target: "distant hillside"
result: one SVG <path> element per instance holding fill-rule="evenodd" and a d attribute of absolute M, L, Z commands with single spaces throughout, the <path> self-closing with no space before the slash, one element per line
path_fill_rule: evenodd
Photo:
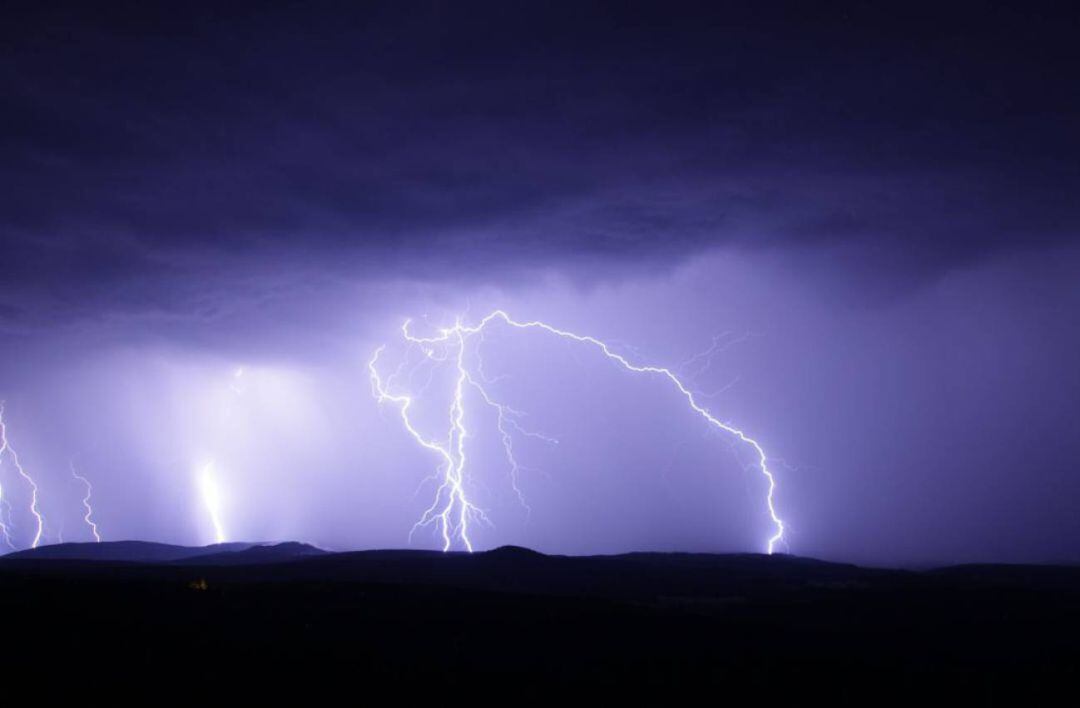
<path fill-rule="evenodd" d="M 284 542 L 275 544 L 255 544 L 245 548 L 225 550 L 195 555 L 174 561 L 175 563 L 187 565 L 237 565 L 278 563 L 310 557 L 326 555 L 328 552 L 308 544 L 297 542 Z M 202 550 L 209 550 L 216 547 L 210 546 Z"/>
<path fill-rule="evenodd" d="M 67 543 L 11 553 L 0 558 L 0 569 L 27 567 L 62 574 L 77 567 L 86 573 L 97 573 L 97 563 L 110 563 L 109 575 L 119 578 L 125 574 L 116 562 L 131 565 L 133 577 L 145 577 L 148 572 L 171 576 L 194 569 L 227 582 L 298 581 L 452 587 L 471 590 L 648 601 L 682 602 L 692 598 L 720 598 L 725 602 L 766 595 L 872 589 L 908 590 L 1011 587 L 1080 589 L 1080 567 L 1028 566 L 958 566 L 925 571 L 869 568 L 781 554 L 632 553 L 606 556 L 551 556 L 524 548 L 509 546 L 473 553 L 414 550 L 377 550 L 333 553 L 301 542 L 265 543 L 230 543 L 193 547 L 138 541 L 95 543 Z"/>
<path fill-rule="evenodd" d="M 649 553 L 581 557 L 546 555 L 515 546 L 474 553 L 400 550 L 329 553 L 303 543 L 229 544 L 196 548 L 139 542 L 55 545 L 0 558 L 3 639 L 16 649 L 3 658 L 10 674 L 44 687 L 68 682 L 82 691 L 114 675 L 151 698 L 173 689 L 178 673 L 208 683 L 199 693 L 216 696 L 221 684 L 249 696 L 262 690 L 278 700 L 289 685 L 307 699 L 313 687 L 332 685 L 327 697 L 382 685 L 394 693 L 414 684 L 470 696 L 478 686 L 493 696 L 519 696 L 524 689 L 590 687 L 635 704 L 652 689 L 662 689 L 660 702 L 690 703 L 707 694 L 750 705 L 803 705 L 816 693 L 829 705 L 1043 705 L 1073 689 L 1080 660 L 1080 568 L 1053 566 L 962 566 L 926 571 L 870 569 L 785 555 Z M 58 649 L 79 659 L 61 665 L 49 659 Z M 667 700 L 683 690 L 687 699 Z"/>
<path fill-rule="evenodd" d="M 253 543 L 226 543 L 193 547 L 143 541 L 117 541 L 113 542 L 65 543 L 17 551 L 3 556 L 0 560 L 10 559 L 116 561 L 143 563 L 167 563 L 202 555 L 242 551 L 252 547 Z"/>

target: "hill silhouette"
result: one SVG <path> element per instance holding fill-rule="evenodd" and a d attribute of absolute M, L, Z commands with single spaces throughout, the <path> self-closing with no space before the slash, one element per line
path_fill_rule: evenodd
<path fill-rule="evenodd" d="M 90 561 L 116 561 L 146 563 L 171 562 L 195 556 L 246 550 L 255 544 L 247 543 L 224 543 L 193 547 L 145 541 L 129 540 L 125 541 L 73 543 L 63 543 L 16 551 L 0 557 L 4 559 L 67 560 Z"/>
<path fill-rule="evenodd" d="M 271 544 L 252 544 L 242 548 L 217 550 L 213 552 L 193 555 L 178 559 L 173 562 L 191 565 L 236 565 L 278 563 L 304 558 L 324 555 L 328 552 L 311 545 L 297 542 L 284 542 Z M 206 547 L 206 551 L 215 547 Z"/>
<path fill-rule="evenodd" d="M 814 694 L 834 702 L 909 703 L 932 695 L 935 702 L 1046 699 L 1069 682 L 1080 657 L 1080 566 L 959 566 L 922 571 L 875 569 L 784 555 L 647 553 L 579 557 L 547 555 L 514 546 L 471 554 L 400 550 L 330 553 L 302 543 L 230 544 L 197 548 L 130 542 L 50 546 L 0 557 L 4 638 L 13 647 L 4 664 L 23 678 L 51 679 L 63 646 L 80 658 L 62 669 L 92 683 L 122 667 L 125 680 L 155 689 L 183 673 L 188 687 L 203 681 L 232 686 L 248 695 L 289 684 L 306 695 L 318 689 L 348 691 L 426 686 L 465 691 L 601 688 L 609 696 L 640 698 L 651 690 L 693 696 L 705 690 L 732 700 L 796 703 Z"/>

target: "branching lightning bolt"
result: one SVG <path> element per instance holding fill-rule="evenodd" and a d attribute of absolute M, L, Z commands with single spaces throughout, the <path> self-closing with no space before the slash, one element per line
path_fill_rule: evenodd
<path fill-rule="evenodd" d="M 409 414 L 413 401 L 410 396 L 391 394 L 378 374 L 377 362 L 385 347 L 378 347 L 369 363 L 373 393 L 380 403 L 388 401 L 398 404 L 403 423 L 407 431 L 419 445 L 437 454 L 441 459 L 439 471 L 442 476 L 434 501 L 414 526 L 410 536 L 416 529 L 435 523 L 444 541 L 444 550 L 449 550 L 456 536 L 470 552 L 474 549 L 467 530 L 470 519 L 487 520 L 481 509 L 472 504 L 466 496 L 463 477 L 465 465 L 465 440 L 467 433 L 464 423 L 464 408 L 463 401 L 464 387 L 468 377 L 463 365 L 464 355 L 464 338 L 459 331 L 457 338 L 459 345 L 456 360 L 458 374 L 455 380 L 454 399 L 449 412 L 450 429 L 445 441 L 427 439 L 414 425 Z"/>
<path fill-rule="evenodd" d="M 99 532 L 97 524 L 92 520 L 93 510 L 91 503 L 92 490 L 92 486 L 89 480 L 77 472 L 72 461 L 69 466 L 72 476 L 77 480 L 84 484 L 86 488 L 86 492 L 82 502 L 85 512 L 83 519 L 91 531 L 95 541 L 100 543 L 102 539 Z"/>
<path fill-rule="evenodd" d="M 473 551 L 473 544 L 469 536 L 469 523 L 474 520 L 488 521 L 483 511 L 469 499 L 466 488 L 465 421 L 464 393 L 467 387 L 475 388 L 487 405 L 495 409 L 504 449 L 511 468 L 513 488 L 524 505 L 524 498 L 517 483 L 519 467 L 513 452 L 513 437 L 510 430 L 549 439 L 523 430 L 517 422 L 520 413 L 495 401 L 484 388 L 483 362 L 477 353 L 477 375 L 472 374 L 466 363 L 467 343 L 474 335 L 482 336 L 488 325 L 499 322 L 517 330 L 539 330 L 563 339 L 594 347 L 608 359 L 629 372 L 656 376 L 668 380 L 691 409 L 711 426 L 732 436 L 752 449 L 756 458 L 756 466 L 767 483 L 766 507 L 775 532 L 767 539 L 766 550 L 771 554 L 784 539 L 785 526 L 775 507 L 776 480 L 763 447 L 742 430 L 717 418 L 699 402 L 690 388 L 669 368 L 635 364 L 597 338 L 561 329 L 541 321 L 516 321 L 503 310 L 495 310 L 472 327 L 458 320 L 453 327 L 440 329 L 437 335 L 429 337 L 414 336 L 410 331 L 410 320 L 402 325 L 402 336 L 410 346 L 419 347 L 429 359 L 442 360 L 436 350 L 448 350 L 456 368 L 454 394 L 449 410 L 449 430 L 444 440 L 430 439 L 419 431 L 409 414 L 415 398 L 407 394 L 391 392 L 394 375 L 385 380 L 380 376 L 377 365 L 386 345 L 377 348 L 368 365 L 373 393 L 378 403 L 397 403 L 405 429 L 419 445 L 437 454 L 441 459 L 436 478 L 440 481 L 435 499 L 412 530 L 435 523 L 442 537 L 444 550 L 449 550 L 456 540 L 468 550 Z"/>
<path fill-rule="evenodd" d="M 4 419 L 4 404 L 0 401 L 0 461 L 6 452 L 17 472 L 29 486 L 31 491 L 30 511 L 36 521 L 36 528 L 34 537 L 31 544 L 31 548 L 37 548 L 41 540 L 44 530 L 44 518 L 38 506 L 38 487 L 35 481 L 26 471 L 20 462 L 16 452 L 8 440 L 6 425 Z M 10 535 L 8 525 L 0 522 L 0 532 L 8 545 L 13 545 Z M 0 490 L 0 498 L 2 498 L 2 490 Z"/>

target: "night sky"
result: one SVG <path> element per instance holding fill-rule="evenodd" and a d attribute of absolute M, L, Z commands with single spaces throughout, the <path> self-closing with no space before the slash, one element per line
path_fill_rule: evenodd
<path fill-rule="evenodd" d="M 1068 4 L 1036 4 L 700 3 L 107 3 L 13 3 L 0 16 L 0 388 L 8 439 L 39 486 L 46 541 L 89 539 L 76 470 L 93 482 L 94 516 L 104 536 L 205 544 L 216 538 L 202 476 L 210 465 L 219 520 L 229 540 L 297 539 L 336 549 L 409 546 L 411 527 L 431 503 L 436 459 L 407 436 L 397 406 L 373 399 L 367 364 L 377 346 L 389 344 L 386 375 L 402 357 L 401 322 L 410 317 L 419 336 L 496 310 L 600 338 L 632 361 L 676 370 L 714 415 L 750 433 L 775 458 L 776 501 L 791 553 L 878 564 L 1080 560 L 1080 41 L 1080 13 Z M 478 548 L 513 543 L 564 554 L 639 550 L 760 551 L 770 531 L 761 476 L 744 444 L 703 423 L 664 382 L 622 371 L 587 346 L 494 326 L 484 336 L 483 369 L 500 401 L 524 413 L 522 424 L 560 442 L 518 436 L 520 500 L 512 487 L 490 409 L 470 399 L 470 489 L 492 523 L 474 527 Z M 15 547 L 30 545 L 29 489 L 5 457 L 0 476 Z M 450 380 L 438 369 L 416 405 L 418 426 L 444 436 Z M 431 527 L 412 535 L 415 548 L 442 547 Z"/>

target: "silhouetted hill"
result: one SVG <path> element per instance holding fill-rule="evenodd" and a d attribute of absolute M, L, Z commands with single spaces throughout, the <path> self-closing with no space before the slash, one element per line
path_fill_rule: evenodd
<path fill-rule="evenodd" d="M 241 551 L 251 547 L 252 543 L 226 543 L 195 547 L 143 541 L 113 541 L 115 542 L 64 543 L 44 546 L 13 552 L 1 557 L 0 559 L 92 561 L 114 561 L 145 563 L 158 563 L 171 562 L 200 555 Z"/>
<path fill-rule="evenodd" d="M 277 563 L 326 554 L 323 550 L 307 544 L 296 542 L 269 543 L 233 542 L 193 547 L 142 541 L 118 541 L 94 543 L 69 543 L 50 545 L 13 552 L 0 557 L 0 562 L 36 561 L 40 560 L 63 561 L 156 564 L 198 564 L 215 565 Z"/>
<path fill-rule="evenodd" d="M 1069 687 L 1080 660 L 1080 567 L 962 566 L 925 571 L 874 569 L 782 555 L 649 553 L 580 557 L 546 555 L 514 546 L 474 554 L 400 550 L 327 553 L 306 544 L 230 544 L 200 548 L 122 542 L 109 544 L 64 544 L 0 558 L 3 636 L 10 647 L 4 666 L 24 680 L 36 671 L 43 682 L 56 677 L 56 657 L 79 657 L 63 667 L 64 675 L 83 674 L 87 686 L 121 668 L 124 680 L 156 690 L 183 674 L 186 686 L 201 681 L 234 686 L 246 695 L 290 684 L 309 699 L 312 691 L 338 683 L 337 691 L 436 687 L 446 695 L 518 696 L 541 687 L 562 690 L 588 685 L 615 697 L 641 698 L 656 689 L 668 700 L 714 695 L 740 703 L 798 705 L 812 697 L 834 704 L 1045 703 L 1060 687 Z"/>
<path fill-rule="evenodd" d="M 0 567 L 37 567 L 37 561 L 48 561 L 51 572 L 93 572 L 94 563 L 216 568 L 228 580 L 257 582 L 276 580 L 447 586 L 473 590 L 626 599 L 654 599 L 658 597 L 739 597 L 766 593 L 794 593 L 824 588 L 1002 587 L 1080 589 L 1080 566 L 964 565 L 921 571 L 870 568 L 781 554 L 716 554 L 644 552 L 597 556 L 550 556 L 523 547 L 507 546 L 475 553 L 410 550 L 377 550 L 332 553 L 304 543 L 228 543 L 193 547 L 138 541 L 94 543 L 66 543 L 19 551 L 0 557 Z"/>
<path fill-rule="evenodd" d="M 237 565 L 279 563 L 304 558 L 324 555 L 328 552 L 311 545 L 297 542 L 285 542 L 274 544 L 256 544 L 243 548 L 195 555 L 176 560 L 175 563 L 190 565 Z M 205 547 L 210 549 L 215 547 Z"/>
<path fill-rule="evenodd" d="M 364 551 L 328 554 L 289 565 L 248 569 L 244 572 L 265 578 L 272 576 L 312 581 L 324 579 L 364 583 L 438 585 L 489 591 L 631 599 L 686 596 L 735 596 L 771 590 L 789 591 L 828 585 L 851 586 L 901 582 L 913 576 L 906 571 L 881 570 L 782 555 L 736 554 L 638 553 L 604 556 L 564 556 L 546 555 L 520 547 L 504 547 L 472 554 L 423 551 Z M 199 565 L 198 557 L 188 561 L 188 565 Z"/>

